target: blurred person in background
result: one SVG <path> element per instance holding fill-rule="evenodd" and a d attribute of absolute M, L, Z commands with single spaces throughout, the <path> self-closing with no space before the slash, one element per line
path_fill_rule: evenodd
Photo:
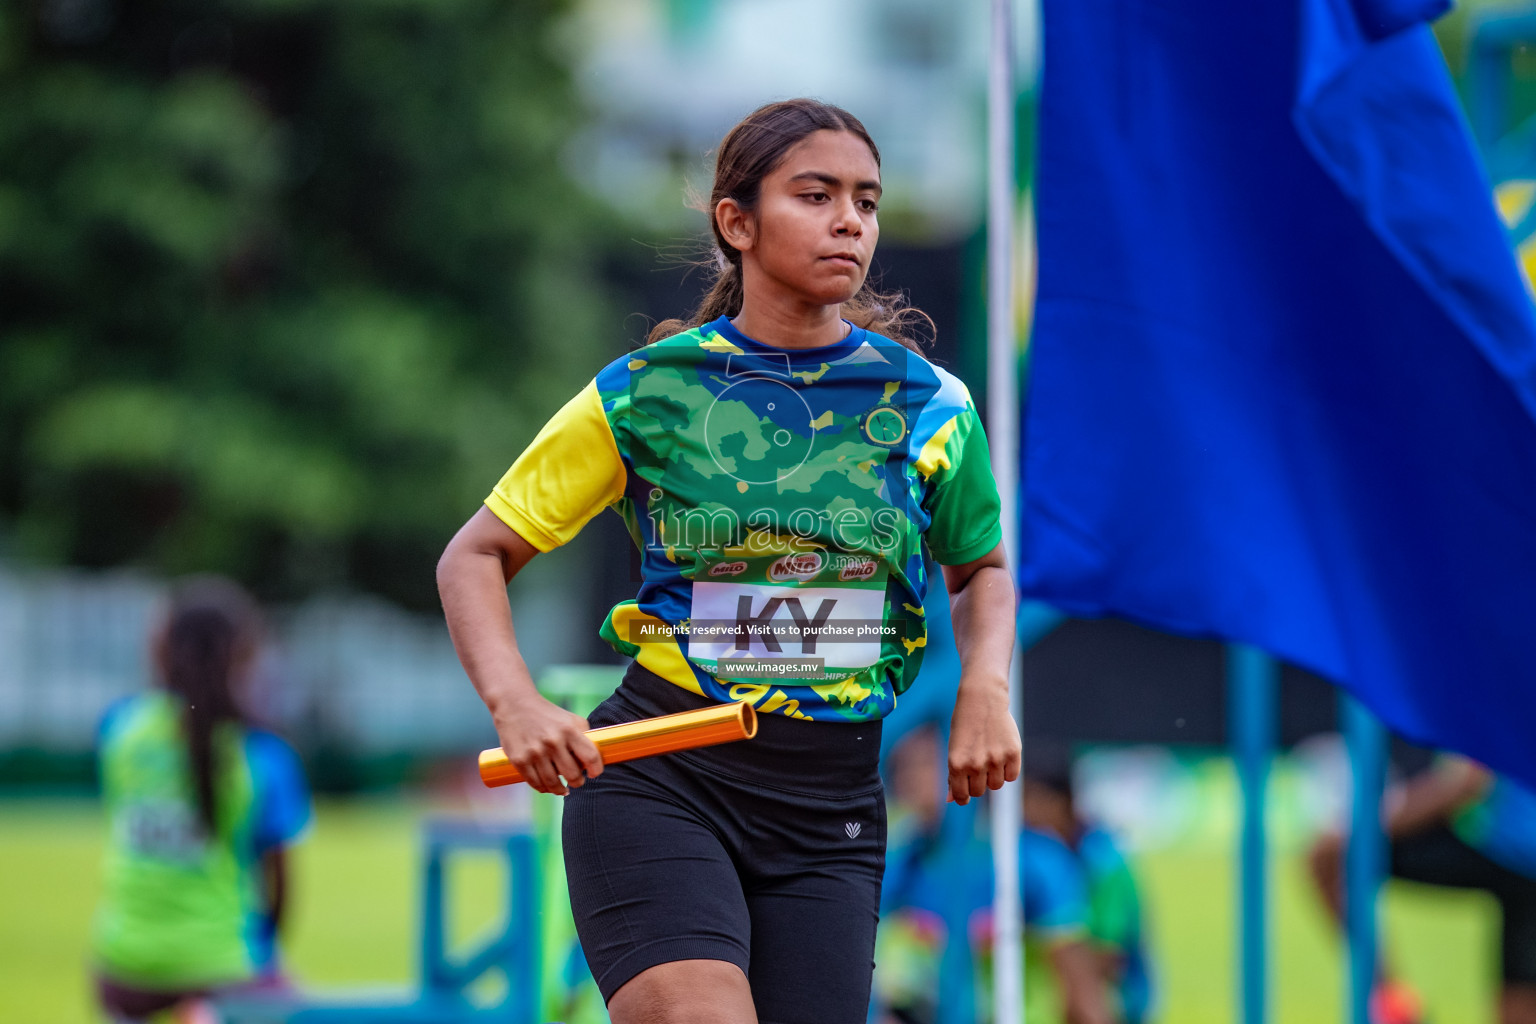
<path fill-rule="evenodd" d="M 926 725 L 911 732 L 891 752 L 887 767 L 892 805 L 874 988 L 878 1019 L 888 1024 L 926 1024 L 937 1017 L 940 961 L 947 938 L 946 913 L 960 907 L 967 919 L 979 1006 L 990 1020 L 993 879 L 991 846 L 984 834 L 966 835 L 958 844 L 942 833 L 945 811 L 938 730 Z M 1026 1020 L 1059 1024 L 1109 1024 L 1116 1019 L 1106 996 L 1099 959 L 1089 941 L 1090 907 L 1088 881 L 1077 858 L 1061 840 L 1041 830 L 1026 827 L 1020 838 L 1021 883 L 1024 891 Z"/>
<path fill-rule="evenodd" d="M 1388 789 L 1383 802 L 1383 827 L 1389 842 L 1391 877 L 1428 885 L 1487 891 L 1498 903 L 1501 911 L 1501 988 L 1499 1007 L 1500 1024 L 1536 1024 L 1536 794 L 1460 755 L 1441 754 L 1429 768 Z M 1310 851 L 1312 876 L 1337 923 L 1343 921 L 1345 832 L 1335 831 L 1323 834 Z M 1371 1003 L 1372 1024 L 1417 1024 L 1425 1019 L 1418 998 L 1406 984 L 1393 977 L 1383 961 Z"/>
<path fill-rule="evenodd" d="M 1076 807 L 1072 780 L 1073 760 L 1068 746 L 1053 739 L 1031 739 L 1025 746 L 1023 774 L 1023 812 L 1027 828 L 1058 838 L 1073 854 L 1082 870 L 1088 905 L 1086 925 L 1088 940 L 1095 951 L 1117 1019 L 1127 1024 L 1140 1024 L 1150 1018 L 1153 991 L 1139 889 L 1132 867 L 1119 842 L 1105 825 L 1084 820 Z"/>
<path fill-rule="evenodd" d="M 885 769 L 889 797 L 887 854 L 876 948 L 873 998 L 884 1024 L 928 1024 L 936 1019 L 939 988 L 939 965 L 945 938 L 941 892 L 933 889 L 945 880 L 934 870 L 944 807 L 937 777 L 940 739 L 933 725 L 924 725 L 907 734 L 890 752 Z M 974 888 L 973 883 L 957 873 L 950 883 Z"/>
<path fill-rule="evenodd" d="M 282 987 L 276 942 L 286 903 L 286 849 L 305 829 L 311 812 L 308 790 L 298 757 L 280 737 L 251 723 L 242 708 L 261 640 L 261 620 L 254 602 L 234 584 L 215 577 L 196 577 L 177 585 L 149 643 L 157 686 L 109 707 L 98 732 L 100 784 L 108 822 L 103 891 L 93 930 L 91 954 L 100 1008 L 114 1022 L 140 1021 L 166 1014 L 180 1020 L 211 1019 L 206 997 L 219 990 L 242 985 Z"/>

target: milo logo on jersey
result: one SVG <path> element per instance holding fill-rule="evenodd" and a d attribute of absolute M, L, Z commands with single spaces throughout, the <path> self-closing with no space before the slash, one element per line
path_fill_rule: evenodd
<path fill-rule="evenodd" d="M 876 560 L 869 558 L 862 559 L 851 559 L 838 571 L 838 578 L 839 582 L 862 581 L 873 579 L 878 569 L 878 564 Z"/>
<path fill-rule="evenodd" d="M 791 581 L 805 582 L 813 579 L 820 573 L 825 563 L 825 557 L 819 552 L 813 551 L 786 554 L 772 562 L 768 570 L 768 581 L 774 583 L 781 583 Z"/>
<path fill-rule="evenodd" d="M 775 560 L 770 566 L 768 572 L 769 583 L 781 583 L 791 581 L 807 582 L 817 578 L 829 564 L 829 559 L 820 552 L 811 551 L 785 555 Z M 829 570 L 828 579 L 834 578 L 839 583 L 864 582 L 873 580 L 880 569 L 881 562 L 871 557 L 840 556 L 832 569 L 836 571 L 834 577 Z"/>
<path fill-rule="evenodd" d="M 754 559 L 735 559 L 702 566 L 694 573 L 688 634 L 688 657 L 722 681 L 771 680 L 819 682 L 849 676 L 876 664 L 894 627 L 885 622 L 887 571 L 885 563 L 871 557 L 812 550 Z M 723 579 L 717 571 L 728 568 L 732 575 Z M 746 569 L 735 570 L 744 560 Z"/>

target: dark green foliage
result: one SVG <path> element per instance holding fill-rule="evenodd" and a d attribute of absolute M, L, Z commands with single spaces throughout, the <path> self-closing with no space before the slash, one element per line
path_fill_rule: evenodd
<path fill-rule="evenodd" d="M 227 570 L 274 597 L 350 581 L 422 607 L 433 603 L 432 565 L 442 546 L 540 424 L 618 345 L 597 269 L 610 247 L 604 218 L 568 179 L 560 161 L 581 115 L 551 29 L 563 4 L 516 0 L 0 0 L 0 540 L 11 553 L 51 562 Z"/>

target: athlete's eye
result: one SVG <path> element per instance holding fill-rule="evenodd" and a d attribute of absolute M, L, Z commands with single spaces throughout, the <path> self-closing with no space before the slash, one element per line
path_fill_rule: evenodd
<path fill-rule="evenodd" d="M 859 201 L 861 208 L 868 212 L 876 212 L 878 209 L 878 203 L 872 199 L 864 199 Z"/>
<path fill-rule="evenodd" d="M 830 197 L 825 191 L 818 191 L 816 192 L 806 194 L 806 198 L 810 199 L 817 202 L 821 202 L 830 199 Z"/>

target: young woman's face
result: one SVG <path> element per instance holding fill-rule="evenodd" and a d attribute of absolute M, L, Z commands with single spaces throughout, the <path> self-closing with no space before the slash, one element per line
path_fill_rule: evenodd
<path fill-rule="evenodd" d="M 740 226 L 751 235 L 746 246 L 737 245 L 769 281 L 803 301 L 824 306 L 851 300 L 864 283 L 878 238 L 877 206 L 881 191 L 878 166 L 868 146 L 856 136 L 846 131 L 818 130 L 791 148 L 776 168 L 763 179 L 756 213 Z"/>

